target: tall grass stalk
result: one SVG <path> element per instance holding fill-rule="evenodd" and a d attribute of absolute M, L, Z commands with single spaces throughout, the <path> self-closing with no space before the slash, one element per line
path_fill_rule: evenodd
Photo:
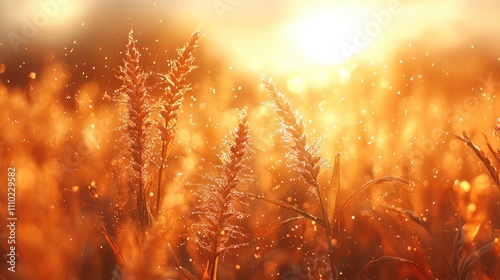
<path fill-rule="evenodd" d="M 200 33 L 197 29 L 191 36 L 189 41 L 181 48 L 177 50 L 178 57 L 170 61 L 170 70 L 164 74 L 157 74 L 163 79 L 159 86 L 162 90 L 163 94 L 159 104 L 159 113 L 161 118 L 161 122 L 159 126 L 161 133 L 162 147 L 160 164 L 159 169 L 157 200 L 156 210 L 157 214 L 160 212 L 163 194 L 162 180 L 164 164 L 170 152 L 176 132 L 177 124 L 185 93 L 191 90 L 191 85 L 187 82 L 186 77 L 195 67 L 194 62 L 195 58 L 193 54 L 197 47 L 198 41 L 200 37 Z"/>
<path fill-rule="evenodd" d="M 148 75 L 143 69 L 140 63 L 140 54 L 136 46 L 136 42 L 133 36 L 133 31 L 130 31 L 125 53 L 124 66 L 119 68 L 119 73 L 118 78 L 123 82 L 122 86 L 118 91 L 118 98 L 127 108 L 126 114 L 122 117 L 123 123 L 122 129 L 124 142 L 126 145 L 125 156 L 130 158 L 130 163 L 127 167 L 129 178 L 129 186 L 133 192 L 137 194 L 135 214 L 139 227 L 143 232 L 147 229 L 151 222 L 150 206 L 147 200 L 150 184 L 148 170 L 152 159 L 151 146 L 152 137 L 151 130 L 152 125 L 151 118 L 151 106 L 148 101 L 149 97 L 149 93 L 146 82 Z"/>
<path fill-rule="evenodd" d="M 249 151 L 249 138 L 247 116 L 245 110 L 241 114 L 238 128 L 232 134 L 232 140 L 227 144 L 227 148 L 220 157 L 222 164 L 218 167 L 222 172 L 221 176 L 217 178 L 206 176 L 208 183 L 198 186 L 197 193 L 199 200 L 204 202 L 198 207 L 197 213 L 201 216 L 200 221 L 194 224 L 193 228 L 195 235 L 195 239 L 199 246 L 208 256 L 208 264 L 204 278 L 216 279 L 218 259 L 229 250 L 243 246 L 245 244 L 234 242 L 239 236 L 243 236 L 241 227 L 234 224 L 234 219 L 242 219 L 245 215 L 236 208 L 236 205 L 243 199 L 244 195 L 239 188 L 247 181 L 247 177 L 246 173 L 247 167 L 245 163 L 248 157 Z"/>
<path fill-rule="evenodd" d="M 287 98 L 281 93 L 277 89 L 271 79 L 267 80 L 262 76 L 262 83 L 269 94 L 276 112 L 281 119 L 281 129 L 285 136 L 286 141 L 290 143 L 291 154 L 296 161 L 296 165 L 302 178 L 309 186 L 312 193 L 315 193 L 320 204 L 323 218 L 325 233 L 328 245 L 328 253 L 332 274 L 337 276 L 337 268 L 335 264 L 334 249 L 332 243 L 332 234 L 328 217 L 328 212 L 320 190 L 317 178 L 321 167 L 322 159 L 318 154 L 319 148 L 319 139 L 314 142 L 310 145 L 307 145 L 307 138 L 304 132 L 305 127 L 302 118 L 296 114 Z"/>

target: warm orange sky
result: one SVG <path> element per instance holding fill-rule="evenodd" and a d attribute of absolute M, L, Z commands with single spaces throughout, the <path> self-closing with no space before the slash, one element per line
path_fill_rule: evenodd
<path fill-rule="evenodd" d="M 500 32 L 500 20 L 496 15 L 500 10 L 500 4 L 494 1 L 419 1 L 397 0 L 359 1 L 249 1 L 241 0 L 221 1 L 108 1 L 48 0 L 44 2 L 34 1 L 2 1 L 0 9 L 0 64 L 8 65 L 4 78 L 14 84 L 20 84 L 17 79 L 39 69 L 42 63 L 53 55 L 57 58 L 66 60 L 83 77 L 92 77 L 92 71 L 111 82 L 104 71 L 111 71 L 119 62 L 119 52 L 124 42 L 124 36 L 133 25 L 137 33 L 149 37 L 142 43 L 146 47 L 154 47 L 163 50 L 178 46 L 192 30 L 198 27 L 202 30 L 206 53 L 225 61 L 224 67 L 257 75 L 264 73 L 292 76 L 290 90 L 298 91 L 307 86 L 323 87 L 332 71 L 338 75 L 340 82 L 347 82 L 351 71 L 362 61 L 370 63 L 391 55 L 395 51 L 407 46 L 407 42 L 422 43 L 430 51 L 441 51 L 460 46 L 489 48 L 495 52 Z M 146 51 L 145 56 L 151 55 Z"/>

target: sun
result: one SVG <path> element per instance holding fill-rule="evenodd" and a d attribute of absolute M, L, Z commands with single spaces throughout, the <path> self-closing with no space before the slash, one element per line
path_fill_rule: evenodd
<path fill-rule="evenodd" d="M 352 22 L 346 17 L 335 15 L 322 15 L 305 19 L 303 22 L 302 27 L 298 36 L 300 49 L 311 59 L 318 64 L 328 64 L 326 65 L 338 64 L 349 58 L 342 52 L 341 45 L 351 39 L 353 32 Z"/>

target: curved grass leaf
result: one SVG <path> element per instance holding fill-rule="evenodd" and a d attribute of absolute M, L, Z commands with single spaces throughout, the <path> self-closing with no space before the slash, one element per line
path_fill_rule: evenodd
<path fill-rule="evenodd" d="M 461 137 L 457 136 L 460 139 L 468 145 L 481 160 L 489 172 L 491 176 L 497 187 L 498 188 L 500 189 L 500 177 L 496 169 L 493 165 L 491 161 L 480 148 L 475 145 L 470 138 L 471 137 L 465 133 L 467 132 L 463 132 Z"/>
<path fill-rule="evenodd" d="M 383 270 L 385 278 L 383 279 L 407 279 L 424 280 L 426 279 L 425 274 L 419 266 L 419 265 L 412 261 L 403 258 L 390 256 L 383 256 L 379 258 L 371 261 L 364 267 L 359 279 L 379 279 L 379 272 Z"/>
<path fill-rule="evenodd" d="M 324 221 L 320 218 L 306 212 L 298 208 L 283 201 L 279 200 L 265 198 L 265 197 L 257 195 L 250 193 L 244 193 L 244 195 L 252 198 L 256 198 L 276 205 L 280 207 L 294 211 L 305 217 L 314 221 L 320 225 L 324 227 L 325 225 Z"/>
<path fill-rule="evenodd" d="M 485 137 L 486 141 L 486 143 L 489 149 L 497 161 L 499 164 L 500 162 L 500 152 L 498 148 L 495 150 L 490 143 L 486 135 L 484 134 L 482 135 Z"/>
<path fill-rule="evenodd" d="M 303 216 L 296 216 L 298 217 L 293 217 L 283 221 L 278 224 L 275 225 L 268 228 L 262 233 L 259 235 L 258 239 L 263 238 L 269 235 L 278 230 L 284 226 L 290 223 L 299 220 L 307 218 Z"/>
<path fill-rule="evenodd" d="M 383 184 L 393 182 L 401 183 L 402 184 L 409 185 L 408 181 L 397 177 L 388 176 L 382 178 L 370 180 L 364 184 L 352 193 L 344 202 L 338 211 L 335 215 L 334 222 L 332 228 L 334 234 L 339 225 L 339 218 L 344 210 L 354 202 L 358 198 L 361 193 L 374 186 L 379 184 Z"/>
<path fill-rule="evenodd" d="M 189 271 L 183 267 L 182 266 L 173 249 L 170 243 L 167 243 L 167 250 L 168 252 L 172 257 L 175 263 L 175 267 L 184 278 L 182 279 L 195 280 L 196 280 L 196 277 Z"/>
<path fill-rule="evenodd" d="M 467 256 L 461 264 L 460 268 L 459 273 L 460 280 L 464 280 L 469 279 L 468 276 L 472 270 L 473 266 L 482 256 L 491 251 L 494 250 L 495 246 L 495 241 L 490 241 L 492 242 L 487 243 L 480 248 L 476 250 L 471 254 Z"/>
<path fill-rule="evenodd" d="M 408 218 L 423 228 L 427 233 L 431 240 L 434 246 L 437 250 L 440 257 L 446 268 L 448 276 L 448 278 L 451 278 L 452 273 L 450 265 L 447 259 L 444 255 L 441 249 L 438 245 L 432 233 L 423 219 L 421 218 L 415 213 L 411 211 L 405 209 L 394 207 L 382 207 L 388 210 L 393 211 L 399 214 Z"/>

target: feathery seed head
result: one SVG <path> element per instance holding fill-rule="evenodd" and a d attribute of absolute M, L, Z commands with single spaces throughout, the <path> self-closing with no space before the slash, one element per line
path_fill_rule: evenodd
<path fill-rule="evenodd" d="M 271 79 L 267 80 L 262 76 L 262 82 L 265 88 L 268 92 L 276 112 L 281 119 L 282 120 L 280 124 L 286 142 L 290 143 L 290 158 L 295 159 L 296 163 L 296 166 L 305 182 L 311 187 L 318 188 L 317 176 L 318 176 L 322 160 L 318 155 L 320 141 L 316 141 L 311 145 L 307 145 L 307 137 L 304 132 L 305 127 L 302 119 L 293 108 L 290 102 L 275 86 Z"/>
<path fill-rule="evenodd" d="M 149 93 L 145 83 L 147 75 L 143 70 L 140 64 L 140 54 L 136 46 L 133 36 L 133 31 L 129 31 L 128 42 L 125 53 L 124 66 L 120 67 L 118 79 L 122 80 L 122 87 L 117 91 L 120 96 L 119 99 L 126 108 L 126 113 L 123 117 L 123 125 L 121 129 L 123 133 L 122 139 L 126 147 L 123 152 L 123 156 L 130 159 L 130 163 L 128 167 L 128 172 L 130 177 L 129 184 L 131 190 L 137 193 L 137 209 L 138 222 L 144 229 L 148 223 L 149 218 L 145 193 L 147 193 L 149 177 L 148 170 L 152 155 L 151 148 L 151 134 L 150 130 L 152 123 L 150 118 L 151 114 L 151 107 L 148 103 Z"/>
<path fill-rule="evenodd" d="M 240 121 L 238 127 L 232 134 L 232 140 L 227 149 L 221 156 L 222 165 L 219 167 L 223 174 L 218 178 L 214 178 L 207 176 L 209 183 L 198 187 L 197 194 L 204 203 L 197 208 L 202 217 L 200 221 L 193 225 L 195 235 L 195 239 L 199 245 L 210 257 L 212 261 L 217 257 L 223 254 L 230 249 L 236 248 L 245 245 L 240 243 L 229 244 L 239 236 L 243 236 L 242 229 L 238 226 L 233 224 L 233 220 L 245 217 L 246 216 L 235 207 L 244 196 L 239 190 L 240 186 L 245 183 L 246 177 L 245 171 L 246 167 L 245 162 L 248 156 L 249 150 L 248 144 L 249 140 L 247 115 L 245 109 L 240 115 Z"/>
<path fill-rule="evenodd" d="M 159 128 L 161 132 L 161 139 L 169 144 L 172 142 L 176 131 L 177 122 L 185 93 L 191 90 L 191 86 L 186 80 L 186 76 L 197 67 L 194 64 L 195 58 L 193 54 L 196 49 L 200 35 L 199 30 L 196 30 L 191 36 L 190 40 L 181 48 L 177 50 L 178 57 L 170 61 L 170 71 L 164 74 L 159 74 L 163 81 L 159 86 L 164 92 L 159 111 L 162 120 Z"/>

